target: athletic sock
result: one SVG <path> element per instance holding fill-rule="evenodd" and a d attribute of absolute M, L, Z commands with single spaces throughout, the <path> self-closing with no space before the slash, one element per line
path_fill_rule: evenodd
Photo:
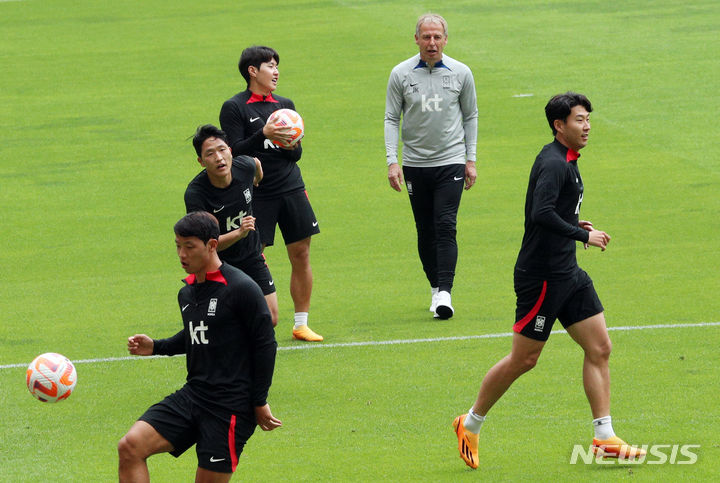
<path fill-rule="evenodd" d="M 481 416 L 476 414 L 470 409 L 464 420 L 463 425 L 467 431 L 472 432 L 470 433 L 478 434 L 483 423 L 485 419 L 485 416 Z"/>
<path fill-rule="evenodd" d="M 595 438 L 599 440 L 606 440 L 611 438 L 615 436 L 615 434 L 612 425 L 611 416 L 608 415 L 604 417 L 598 418 L 593 420 L 593 424 L 595 433 Z"/>
<path fill-rule="evenodd" d="M 295 320 L 294 329 L 297 329 L 303 326 L 307 326 L 308 318 L 308 312 L 296 312 L 294 316 L 294 322 Z"/>
<path fill-rule="evenodd" d="M 436 295 L 438 293 L 439 289 L 438 287 L 431 287 L 431 295 Z"/>

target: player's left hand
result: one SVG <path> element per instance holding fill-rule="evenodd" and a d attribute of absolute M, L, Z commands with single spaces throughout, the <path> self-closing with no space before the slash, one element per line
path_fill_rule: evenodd
<path fill-rule="evenodd" d="M 266 138 L 272 141 L 276 141 L 281 143 L 285 143 L 291 141 L 293 136 L 291 128 L 287 126 L 283 126 L 275 124 L 269 120 L 268 121 L 263 128 L 263 133 Z M 295 148 L 296 146 L 286 148 L 282 146 L 277 146 L 284 149 L 291 150 Z"/>
<path fill-rule="evenodd" d="M 278 419 L 273 416 L 270 409 L 269 404 L 254 408 L 255 411 L 256 421 L 259 427 L 264 431 L 270 431 L 277 428 L 282 426 L 282 422 Z"/>
<path fill-rule="evenodd" d="M 240 227 L 237 229 L 239 234 L 238 239 L 242 239 L 248 236 L 249 232 L 255 230 L 255 222 L 256 218 L 252 216 L 244 216 L 241 221 Z"/>
<path fill-rule="evenodd" d="M 468 160 L 465 165 L 465 185 L 464 189 L 468 190 L 475 184 L 477 175 L 476 166 L 476 162 Z"/>
<path fill-rule="evenodd" d="M 587 245 L 601 248 L 604 252 L 611 239 L 610 235 L 603 231 L 593 229 L 589 231 L 589 237 Z"/>

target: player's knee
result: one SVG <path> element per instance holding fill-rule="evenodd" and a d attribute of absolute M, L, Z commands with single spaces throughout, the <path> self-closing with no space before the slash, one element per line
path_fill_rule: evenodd
<path fill-rule="evenodd" d="M 531 354 L 526 354 L 516 355 L 512 358 L 514 371 L 518 376 L 533 369 L 537 364 L 539 357 L 540 353 L 533 353 Z"/>
<path fill-rule="evenodd" d="M 292 270 L 296 272 L 306 272 L 310 270 L 310 264 L 309 251 L 304 251 L 302 252 L 297 252 L 289 253 L 289 259 L 291 266 Z"/>
<path fill-rule="evenodd" d="M 612 343 L 609 338 L 601 344 L 598 350 L 599 356 L 600 357 L 604 359 L 609 359 L 610 355 L 612 351 Z"/>
<path fill-rule="evenodd" d="M 539 354 L 534 354 L 526 356 L 523 360 L 521 368 L 523 369 L 523 372 L 527 372 L 533 369 L 537 364 L 539 358 Z"/>
<path fill-rule="evenodd" d="M 600 341 L 592 346 L 587 353 L 588 357 L 592 360 L 600 362 L 609 360 L 610 355 L 612 350 L 612 343 L 608 337 L 606 340 Z"/>
<path fill-rule="evenodd" d="M 293 266 L 300 266 L 309 265 L 310 251 L 310 244 L 308 243 L 298 242 L 288 247 L 288 254 L 290 261 Z"/>
<path fill-rule="evenodd" d="M 146 458 L 143 454 L 140 446 L 134 437 L 128 433 L 119 440 L 117 449 L 120 463 Z"/>
<path fill-rule="evenodd" d="M 119 459 L 121 465 L 126 461 L 134 459 L 135 451 L 134 445 L 131 442 L 131 441 L 126 434 L 120 439 L 118 443 L 117 448 Z"/>

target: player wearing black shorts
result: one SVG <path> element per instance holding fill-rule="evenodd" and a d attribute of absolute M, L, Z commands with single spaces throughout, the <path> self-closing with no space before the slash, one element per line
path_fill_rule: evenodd
<path fill-rule="evenodd" d="M 246 156 L 232 157 L 226 134 L 215 126 L 207 124 L 198 128 L 193 138 L 193 144 L 200 164 L 204 169 L 189 183 L 184 196 L 187 212 L 198 211 L 206 211 L 211 213 L 219 220 L 220 228 L 219 257 L 224 261 L 242 270 L 257 282 L 264 294 L 272 316 L 273 325 L 277 325 L 278 315 L 278 305 L 275 285 L 262 253 L 260 239 L 253 215 L 253 188 L 263 176 L 263 170 L 259 160 Z"/>
<path fill-rule="evenodd" d="M 280 227 L 291 265 L 290 293 L 294 304 L 295 314 L 294 339 L 310 341 L 322 341 L 323 337 L 310 329 L 307 325 L 313 281 L 310 259 L 310 247 L 311 237 L 319 232 L 319 225 L 309 201 L 298 163 L 302 154 L 301 142 L 291 149 L 280 148 L 271 141 L 289 138 L 287 128 L 280 127 L 266 121 L 274 111 L 284 108 L 295 110 L 293 101 L 273 93 L 277 86 L 279 57 L 275 50 L 264 46 L 254 46 L 243 50 L 239 63 L 239 69 L 247 84 L 247 89 L 237 94 L 223 104 L 219 116 L 221 128 L 227 133 L 233 153 L 254 156 L 263 163 L 264 177 L 255 190 L 254 207 L 257 225 L 263 247 L 273 245 L 276 225 Z"/>
<path fill-rule="evenodd" d="M 525 205 L 525 232 L 515 268 L 514 278 L 517 304 L 511 353 L 494 365 L 485 376 L 475 403 L 468 413 L 457 417 L 453 422 L 461 458 L 472 468 L 478 468 L 478 434 L 488 412 L 517 378 L 535 366 L 555 320 L 559 319 L 569 334 L 584 350 L 583 384 L 591 409 L 595 434 L 593 449 L 596 453 L 611 457 L 636 458 L 645 454 L 644 450 L 629 445 L 615 435 L 610 418 L 609 358 L 611 350 L 603 309 L 590 278 L 576 263 L 576 242 L 606 250 L 611 238 L 608 234 L 593 227 L 592 223 L 578 219 L 585 188 L 578 168 L 579 151 L 587 145 L 590 128 L 591 102 L 583 95 L 570 92 L 552 97 L 544 109 L 555 140 L 541 149 L 531 170 Z"/>
<path fill-rule="evenodd" d="M 257 425 L 267 432 L 283 424 L 271 414 L 267 399 L 272 378 L 277 347 L 269 310 L 258 285 L 243 272 L 220 260 L 217 251 L 220 236 L 217 220 L 206 212 L 193 212 L 182 218 L 175 226 L 177 252 L 184 270 L 189 274 L 178 295 L 178 302 L 183 320 L 183 329 L 168 339 L 153 339 L 141 333 L 128 338 L 128 351 L 134 355 L 165 355 L 186 354 L 187 379 L 184 386 L 147 410 L 118 443 L 119 481 L 150 481 L 146 459 L 153 454 L 168 452 L 177 457 L 195 444 L 198 460 L 197 481 L 229 481 L 245 444 Z"/>

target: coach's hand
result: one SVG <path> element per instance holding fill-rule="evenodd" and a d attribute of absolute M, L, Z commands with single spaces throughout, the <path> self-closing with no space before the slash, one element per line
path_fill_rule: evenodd
<path fill-rule="evenodd" d="M 253 408 L 255 411 L 256 421 L 259 427 L 264 431 L 270 431 L 277 428 L 282 426 L 282 422 L 278 419 L 273 416 L 268 403 L 263 406 Z"/>
<path fill-rule="evenodd" d="M 403 183 L 402 171 L 398 163 L 393 163 L 388 166 L 388 180 L 392 188 L 400 193 L 402 191 L 401 186 Z"/>
<path fill-rule="evenodd" d="M 465 190 L 468 190 L 475 184 L 477 175 L 476 166 L 476 162 L 468 160 L 465 166 Z"/>

